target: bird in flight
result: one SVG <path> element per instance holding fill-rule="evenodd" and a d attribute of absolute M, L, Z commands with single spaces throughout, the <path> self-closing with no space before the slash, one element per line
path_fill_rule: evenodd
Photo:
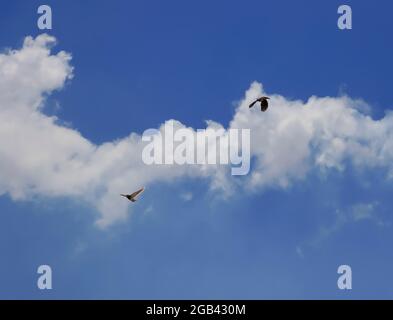
<path fill-rule="evenodd" d="M 137 197 L 144 191 L 144 187 L 142 188 L 137 191 L 133 193 L 128 195 L 129 194 L 121 194 L 121 196 L 126 197 L 129 201 L 133 202 L 137 201 Z"/>
<path fill-rule="evenodd" d="M 258 102 L 260 102 L 261 110 L 263 112 L 265 112 L 268 108 L 268 99 L 270 99 L 269 97 L 263 96 L 257 99 L 249 105 L 249 108 L 251 108 Z"/>

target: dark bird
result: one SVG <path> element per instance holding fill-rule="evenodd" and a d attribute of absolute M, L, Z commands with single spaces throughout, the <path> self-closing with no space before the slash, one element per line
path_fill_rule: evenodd
<path fill-rule="evenodd" d="M 258 102 L 260 102 L 261 110 L 263 112 L 265 112 L 268 108 L 268 99 L 270 99 L 269 97 L 263 96 L 257 99 L 249 105 L 249 108 L 251 108 Z"/>
<path fill-rule="evenodd" d="M 133 202 L 137 201 L 137 197 L 144 191 L 144 188 L 141 188 L 141 189 L 133 193 L 128 195 L 126 194 L 121 194 L 121 196 L 125 197 L 132 202 Z"/>

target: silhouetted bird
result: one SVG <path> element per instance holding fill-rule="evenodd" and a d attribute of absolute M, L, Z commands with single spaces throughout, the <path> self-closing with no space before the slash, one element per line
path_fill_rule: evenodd
<path fill-rule="evenodd" d="M 261 111 L 265 112 L 268 108 L 268 99 L 270 99 L 269 97 L 263 96 L 257 99 L 249 105 L 249 108 L 251 108 L 258 102 L 260 102 L 261 107 Z"/>
<path fill-rule="evenodd" d="M 144 190 L 144 188 L 141 188 L 141 189 L 129 195 L 121 194 L 121 196 L 125 197 L 129 200 L 133 202 L 137 201 L 137 199 L 136 199 Z"/>

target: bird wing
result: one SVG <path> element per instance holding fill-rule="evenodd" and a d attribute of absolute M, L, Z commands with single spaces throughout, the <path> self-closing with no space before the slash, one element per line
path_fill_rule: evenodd
<path fill-rule="evenodd" d="M 249 107 L 250 108 L 252 108 L 258 100 L 256 100 L 250 104 Z"/>
<path fill-rule="evenodd" d="M 130 195 L 130 198 L 135 198 L 144 191 L 144 188 L 141 188 L 141 189 L 135 192 Z"/>

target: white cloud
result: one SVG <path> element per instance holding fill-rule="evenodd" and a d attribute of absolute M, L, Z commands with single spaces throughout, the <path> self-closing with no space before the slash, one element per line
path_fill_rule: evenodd
<path fill-rule="evenodd" d="M 324 241 L 341 230 L 347 225 L 355 223 L 361 223 L 367 221 L 374 224 L 379 227 L 389 227 L 391 222 L 384 219 L 381 211 L 383 211 L 378 202 L 374 201 L 375 202 L 364 202 L 356 203 L 344 209 L 336 209 L 334 212 L 334 221 L 330 224 L 321 226 L 316 235 L 312 239 L 305 241 L 302 245 L 298 245 L 295 249 L 298 255 L 302 257 L 304 256 L 304 249 L 307 247 L 317 247 Z"/>
<path fill-rule="evenodd" d="M 193 198 L 193 194 L 190 192 L 183 192 L 185 193 L 181 193 L 180 196 L 181 199 L 186 202 L 191 201 Z"/>
<path fill-rule="evenodd" d="M 254 168 L 247 178 L 233 179 L 227 167 L 186 165 L 162 166 L 146 166 L 141 159 L 143 144 L 139 135 L 132 133 L 126 137 L 112 142 L 96 145 L 84 138 L 77 130 L 60 125 L 55 117 L 50 117 L 41 112 L 46 96 L 54 90 L 61 89 L 67 80 L 72 78 L 71 56 L 63 51 L 52 55 L 50 48 L 56 40 L 48 35 L 41 35 L 36 38 L 26 37 L 22 49 L 0 53 L 0 194 L 8 193 L 14 200 L 27 199 L 37 195 L 51 197 L 60 196 L 79 197 L 95 206 L 100 213 L 97 225 L 104 227 L 126 218 L 129 204 L 119 198 L 119 193 L 131 191 L 158 181 L 172 181 L 177 178 L 202 176 L 211 179 L 211 189 L 229 193 L 240 183 L 251 188 L 286 187 L 294 181 L 305 178 L 311 169 L 331 169 L 344 170 L 348 163 L 361 168 L 383 167 L 393 176 L 393 113 L 388 113 L 382 120 L 375 120 L 359 111 L 358 106 L 364 107 L 365 103 L 345 97 L 311 97 L 307 102 L 286 100 L 283 96 L 272 94 L 268 112 L 262 113 L 255 108 L 250 110 L 247 105 L 254 98 L 265 93 L 261 84 L 254 82 L 239 105 L 229 128 L 251 128 L 251 151 L 255 161 Z M 219 124 L 211 121 L 206 124 L 209 128 L 223 127 Z M 185 127 L 180 122 L 169 119 L 179 128 Z"/>
<path fill-rule="evenodd" d="M 238 108 L 230 126 L 236 128 L 251 128 L 251 151 L 256 160 L 256 166 L 251 176 L 251 187 L 276 185 L 286 187 L 291 181 L 304 178 L 307 172 L 312 168 L 325 169 L 334 168 L 343 171 L 348 162 L 360 168 L 371 167 L 385 167 L 391 175 L 393 168 L 393 113 L 389 112 L 383 119 L 377 121 L 357 110 L 357 106 L 364 106 L 365 102 L 344 97 L 333 98 L 329 97 L 320 98 L 312 96 L 307 102 L 297 101 L 290 101 L 279 95 L 271 95 L 270 107 L 266 113 L 248 109 L 248 103 L 256 97 L 262 94 L 267 94 L 263 89 L 261 84 L 254 82 Z"/>
<path fill-rule="evenodd" d="M 359 221 L 363 220 L 372 219 L 377 203 L 360 203 L 353 206 L 351 211 L 352 217 L 354 221 Z"/>

